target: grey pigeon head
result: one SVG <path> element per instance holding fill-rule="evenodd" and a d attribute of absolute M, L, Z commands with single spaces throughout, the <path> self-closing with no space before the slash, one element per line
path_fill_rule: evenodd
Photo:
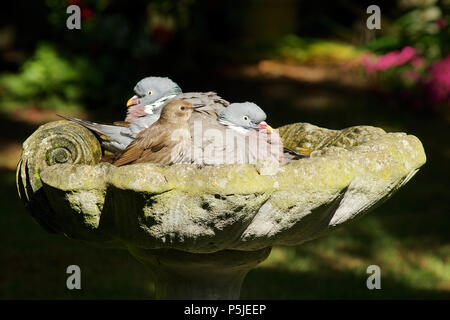
<path fill-rule="evenodd" d="M 170 79 L 166 77 L 146 77 L 138 82 L 134 88 L 134 91 L 137 97 L 138 98 L 136 102 L 143 105 L 148 105 L 168 96 L 175 95 L 182 93 L 181 89 L 175 82 Z"/>
<path fill-rule="evenodd" d="M 232 125 L 246 129 L 259 129 L 262 127 L 258 125 L 266 120 L 266 114 L 259 106 L 254 103 L 248 102 L 242 103 L 233 103 L 228 106 L 219 116 L 217 120 L 221 123 L 228 126 Z"/>

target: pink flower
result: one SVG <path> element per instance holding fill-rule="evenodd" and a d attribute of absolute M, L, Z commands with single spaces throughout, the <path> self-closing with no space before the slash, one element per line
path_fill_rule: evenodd
<path fill-rule="evenodd" d="M 446 103 L 450 104 L 450 55 L 442 60 L 438 61 L 433 64 L 428 68 L 429 78 L 425 84 L 428 90 L 432 103 Z"/>
<path fill-rule="evenodd" d="M 405 46 L 401 51 L 393 51 L 381 56 L 375 59 L 366 53 L 362 58 L 361 63 L 368 73 L 372 73 L 376 71 L 383 71 L 395 66 L 403 65 L 410 62 L 414 65 L 412 66 L 418 67 L 423 65 L 423 59 L 418 56 L 414 48 L 409 46 Z"/>
<path fill-rule="evenodd" d="M 371 55 L 367 53 L 366 53 L 362 56 L 361 60 L 361 64 L 365 69 L 368 73 L 372 73 L 376 72 L 375 63 L 376 63 L 376 59 Z"/>
<path fill-rule="evenodd" d="M 403 48 L 400 52 L 396 51 L 390 52 L 384 55 L 379 57 L 376 63 L 376 69 L 380 71 L 386 70 L 392 67 L 402 65 L 412 60 L 416 56 L 416 52 L 414 48 L 408 46 Z"/>

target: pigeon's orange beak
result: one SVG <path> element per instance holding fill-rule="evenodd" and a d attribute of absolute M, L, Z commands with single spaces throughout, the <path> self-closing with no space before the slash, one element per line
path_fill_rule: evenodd
<path fill-rule="evenodd" d="M 263 121 L 258 124 L 258 125 L 260 129 L 264 129 L 270 132 L 272 131 L 272 127 L 269 125 L 264 121 Z"/>
<path fill-rule="evenodd" d="M 136 95 L 134 96 L 128 100 L 126 106 L 129 107 L 137 104 L 139 99 Z"/>

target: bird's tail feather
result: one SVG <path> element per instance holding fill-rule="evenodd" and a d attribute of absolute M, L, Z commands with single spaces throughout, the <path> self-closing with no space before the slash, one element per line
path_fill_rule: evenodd
<path fill-rule="evenodd" d="M 88 121 L 75 118 L 58 115 L 59 116 L 65 119 L 79 124 L 99 134 L 104 135 L 110 137 L 117 134 L 120 135 L 121 131 L 125 128 L 122 126 L 108 125 L 104 124 L 100 124 L 93 122 Z"/>

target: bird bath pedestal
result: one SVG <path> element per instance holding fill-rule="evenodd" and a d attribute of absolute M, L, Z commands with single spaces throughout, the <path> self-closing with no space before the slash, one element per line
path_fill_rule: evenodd
<path fill-rule="evenodd" d="M 426 161 L 422 145 L 416 137 L 402 133 L 387 133 L 380 128 L 360 126 L 339 130 L 330 130 L 304 123 L 298 123 L 278 128 L 284 144 L 294 150 L 311 152 L 310 158 L 293 161 L 279 168 L 262 168 L 257 165 L 239 164 L 199 169 L 189 165 L 164 166 L 150 163 L 118 167 L 105 163 L 98 163 L 101 155 L 100 143 L 87 129 L 68 121 L 56 121 L 42 126 L 25 142 L 22 156 L 17 169 L 18 191 L 32 215 L 46 230 L 107 247 L 123 247 L 146 266 L 155 278 L 157 299 L 238 299 L 243 279 L 252 268 L 269 256 L 272 245 L 297 245 L 324 235 L 345 223 L 365 213 L 376 204 L 387 199 L 410 179 Z"/>

